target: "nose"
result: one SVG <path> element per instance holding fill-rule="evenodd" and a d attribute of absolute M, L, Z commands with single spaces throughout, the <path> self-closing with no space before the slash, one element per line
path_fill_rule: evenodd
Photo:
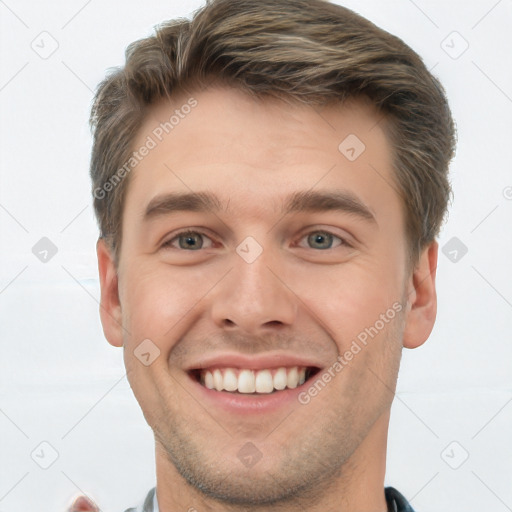
<path fill-rule="evenodd" d="M 270 254 L 270 250 L 264 250 L 255 261 L 249 262 L 234 252 L 232 260 L 232 269 L 218 285 L 212 297 L 211 315 L 214 322 L 219 328 L 245 331 L 257 335 L 259 331 L 271 328 L 290 326 L 294 323 L 297 314 L 298 300 L 287 281 L 286 272 L 281 271 L 282 266 Z"/>

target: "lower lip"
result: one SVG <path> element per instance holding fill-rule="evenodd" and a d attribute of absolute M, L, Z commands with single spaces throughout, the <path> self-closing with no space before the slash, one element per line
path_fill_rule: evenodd
<path fill-rule="evenodd" d="M 283 390 L 267 394 L 249 394 L 235 393 L 224 391 L 218 391 L 206 387 L 199 383 L 193 376 L 189 374 L 189 378 L 196 387 L 201 398 L 213 404 L 216 408 L 220 408 L 230 413 L 243 414 L 249 415 L 254 414 L 269 413 L 281 410 L 285 407 L 295 403 L 300 405 L 298 395 L 309 387 L 311 377 L 301 385 L 293 389 L 287 388 Z"/>

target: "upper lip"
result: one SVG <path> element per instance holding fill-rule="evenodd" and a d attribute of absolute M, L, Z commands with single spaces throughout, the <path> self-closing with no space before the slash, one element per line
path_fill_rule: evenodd
<path fill-rule="evenodd" d="M 301 356 L 292 354 L 280 353 L 276 352 L 256 355 L 247 355 L 232 352 L 204 356 L 194 364 L 188 367 L 186 371 L 213 368 L 227 368 L 231 367 L 236 368 L 256 370 L 284 367 L 291 367 L 295 366 L 302 367 L 307 367 L 322 368 L 323 365 L 312 357 Z"/>

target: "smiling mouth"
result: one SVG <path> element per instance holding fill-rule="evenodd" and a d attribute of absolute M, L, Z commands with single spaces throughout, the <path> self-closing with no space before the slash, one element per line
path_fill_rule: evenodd
<path fill-rule="evenodd" d="M 292 366 L 255 370 L 230 367 L 221 368 L 195 369 L 188 372 L 191 377 L 203 386 L 214 391 L 253 395 L 272 394 L 287 389 L 293 389 L 301 385 L 318 373 L 320 369 L 316 367 Z"/>

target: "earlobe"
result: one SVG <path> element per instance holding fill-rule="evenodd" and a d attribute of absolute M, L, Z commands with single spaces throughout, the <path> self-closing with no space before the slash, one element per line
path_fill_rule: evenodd
<path fill-rule="evenodd" d="M 114 346 L 120 347 L 123 345 L 121 305 L 119 300 L 118 279 L 117 271 L 115 267 L 111 251 L 104 239 L 100 238 L 96 244 L 101 294 L 100 303 L 100 316 L 104 334 L 109 343 Z"/>
<path fill-rule="evenodd" d="M 407 348 L 416 348 L 421 345 L 427 340 L 431 333 L 435 322 L 437 310 L 437 299 L 435 283 L 438 254 L 438 243 L 434 240 L 422 252 L 418 263 L 409 281 L 409 289 L 407 300 L 409 302 L 403 340 L 403 346 Z"/>

